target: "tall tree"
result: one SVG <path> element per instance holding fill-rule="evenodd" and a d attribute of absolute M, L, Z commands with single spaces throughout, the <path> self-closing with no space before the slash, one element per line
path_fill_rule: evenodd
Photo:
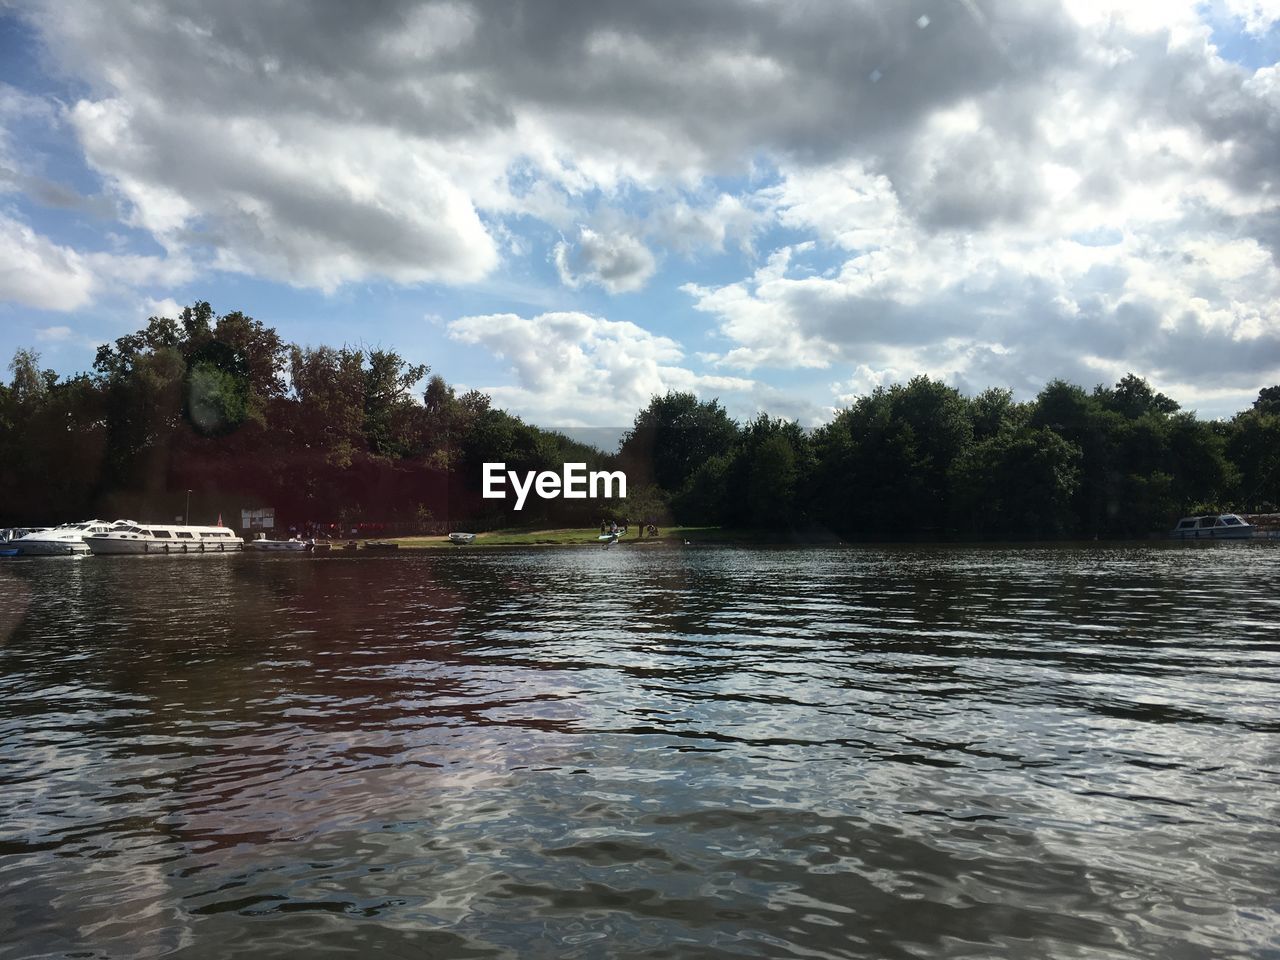
<path fill-rule="evenodd" d="M 729 453 L 739 438 L 739 427 L 716 400 L 699 401 L 693 393 L 670 392 L 663 396 L 652 398 L 649 405 L 636 416 L 632 429 L 624 437 L 620 451 L 620 459 L 626 466 L 629 476 L 634 475 L 643 483 L 651 482 L 668 491 L 675 492 L 682 490 L 699 465 L 712 457 Z"/>

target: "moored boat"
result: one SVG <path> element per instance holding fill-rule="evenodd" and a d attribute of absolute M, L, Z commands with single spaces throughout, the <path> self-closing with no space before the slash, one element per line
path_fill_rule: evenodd
<path fill-rule="evenodd" d="M 455 544 L 471 544 L 475 539 L 477 534 L 471 533 L 455 532 L 448 534 L 448 539 Z"/>
<path fill-rule="evenodd" d="M 1183 540 L 1192 539 L 1252 539 L 1254 535 L 1254 527 L 1241 517 L 1235 514 L 1211 514 L 1207 515 L 1185 517 L 1180 519 L 1175 527 L 1170 533 L 1171 538 Z"/>
<path fill-rule="evenodd" d="M 48 528 L 38 527 L 14 527 L 0 529 L 0 558 L 10 558 L 19 556 L 21 552 L 20 548 L 16 545 L 16 541 L 30 534 L 40 532 Z"/>
<path fill-rule="evenodd" d="M 80 523 L 66 524 L 51 528 L 36 528 L 24 535 L 11 540 L 6 545 L 6 549 L 16 549 L 19 556 L 52 556 L 87 555 L 90 551 L 86 541 L 88 537 L 132 524 L 132 521 L 122 520 L 111 523 L 99 520 L 93 520 Z"/>
<path fill-rule="evenodd" d="M 309 541 L 296 539 L 284 540 L 275 540 L 260 538 L 244 543 L 244 549 L 258 552 L 301 552 L 307 550 L 310 545 Z"/>
<path fill-rule="evenodd" d="M 243 545 L 232 528 L 217 526 L 133 524 L 111 528 L 105 532 L 96 533 L 85 539 L 89 549 L 94 555 L 120 555 L 225 552 L 240 551 Z"/>

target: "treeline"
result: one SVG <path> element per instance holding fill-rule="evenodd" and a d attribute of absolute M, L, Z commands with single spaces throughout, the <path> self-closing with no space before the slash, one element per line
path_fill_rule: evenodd
<path fill-rule="evenodd" d="M 1264 389 L 1252 407 L 1228 421 L 1203 421 L 1135 376 L 1090 391 L 1054 380 L 1031 402 L 1017 403 L 1008 390 L 990 389 L 972 399 L 928 376 L 872 392 L 814 431 L 762 415 L 744 426 L 717 403 L 678 393 L 653 398 L 614 454 L 525 423 L 474 391 L 459 395 L 442 377 L 388 349 L 287 344 L 274 330 L 237 311 L 219 316 L 203 301 L 99 349 L 91 372 L 61 379 L 28 350 L 17 351 L 0 394 L 0 524 L 50 523 L 91 516 L 163 519 L 183 514 L 190 499 L 192 522 L 209 522 L 217 512 L 235 526 L 241 507 L 273 506 L 281 523 L 377 521 L 427 530 L 464 525 L 480 529 L 517 521 L 591 525 L 602 517 L 831 533 L 851 539 L 1125 537 L 1165 530 L 1178 515 L 1209 510 L 1272 511 L 1280 499 L 1280 386 Z M 532 499 L 522 513 L 480 495 L 481 464 L 497 460 L 516 470 L 558 470 L 565 460 L 627 471 L 631 495 L 625 503 Z"/>
<path fill-rule="evenodd" d="M 505 521 L 500 503 L 479 498 L 480 463 L 503 459 L 515 470 L 544 469 L 570 459 L 602 464 L 604 455 L 557 433 L 540 430 L 490 405 L 489 397 L 474 391 L 459 395 L 441 377 L 385 348 L 300 346 L 285 342 L 273 329 L 238 311 L 217 316 L 207 302 L 185 308 L 178 319 L 152 317 L 145 328 L 98 349 L 92 372 L 65 378 L 39 368 L 38 354 L 20 349 L 10 365 L 11 383 L 0 389 L 0 524 L 51 523 L 92 516 L 156 520 L 184 516 L 190 501 L 192 522 L 212 522 L 219 513 L 230 526 L 240 524 L 240 509 L 273 506 L 280 524 L 383 522 L 425 530 L 441 529 L 452 519 L 470 518 L 486 525 Z M 601 505 L 572 502 L 581 523 Z"/>
<path fill-rule="evenodd" d="M 689 522 L 829 530 L 851 539 L 987 538 L 996 539 L 1141 537 L 1170 529 L 1177 516 L 1203 512 L 1273 512 L 1280 497 L 1280 386 L 1263 389 L 1253 406 L 1228 421 L 1203 421 L 1131 374 L 1112 387 L 1099 386 L 1090 391 L 1060 380 L 1049 383 L 1032 402 L 1015 403 L 1009 390 L 990 388 L 972 399 L 925 375 L 860 397 L 830 423 L 811 432 L 765 415 L 740 428 L 716 405 L 677 394 L 655 400 L 637 420 L 637 429 L 671 437 L 654 445 L 656 480 L 668 492 L 676 518 Z"/>

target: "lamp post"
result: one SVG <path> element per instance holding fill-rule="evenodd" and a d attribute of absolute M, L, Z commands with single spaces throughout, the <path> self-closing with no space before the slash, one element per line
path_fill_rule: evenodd
<path fill-rule="evenodd" d="M 190 497 L 192 490 L 188 489 L 186 492 L 186 503 L 184 524 L 189 526 L 189 513 Z"/>

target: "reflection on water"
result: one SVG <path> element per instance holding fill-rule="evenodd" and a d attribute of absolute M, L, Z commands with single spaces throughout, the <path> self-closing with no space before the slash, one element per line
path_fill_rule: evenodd
<path fill-rule="evenodd" d="M 1279 957 L 1280 549 L 1239 544 L 1210 547 L 892 548 L 831 550 L 550 550 L 328 559 L 240 556 L 17 561 L 0 570 L 0 768 L 0 957 L 286 956 L 344 952 L 425 957 Z"/>

